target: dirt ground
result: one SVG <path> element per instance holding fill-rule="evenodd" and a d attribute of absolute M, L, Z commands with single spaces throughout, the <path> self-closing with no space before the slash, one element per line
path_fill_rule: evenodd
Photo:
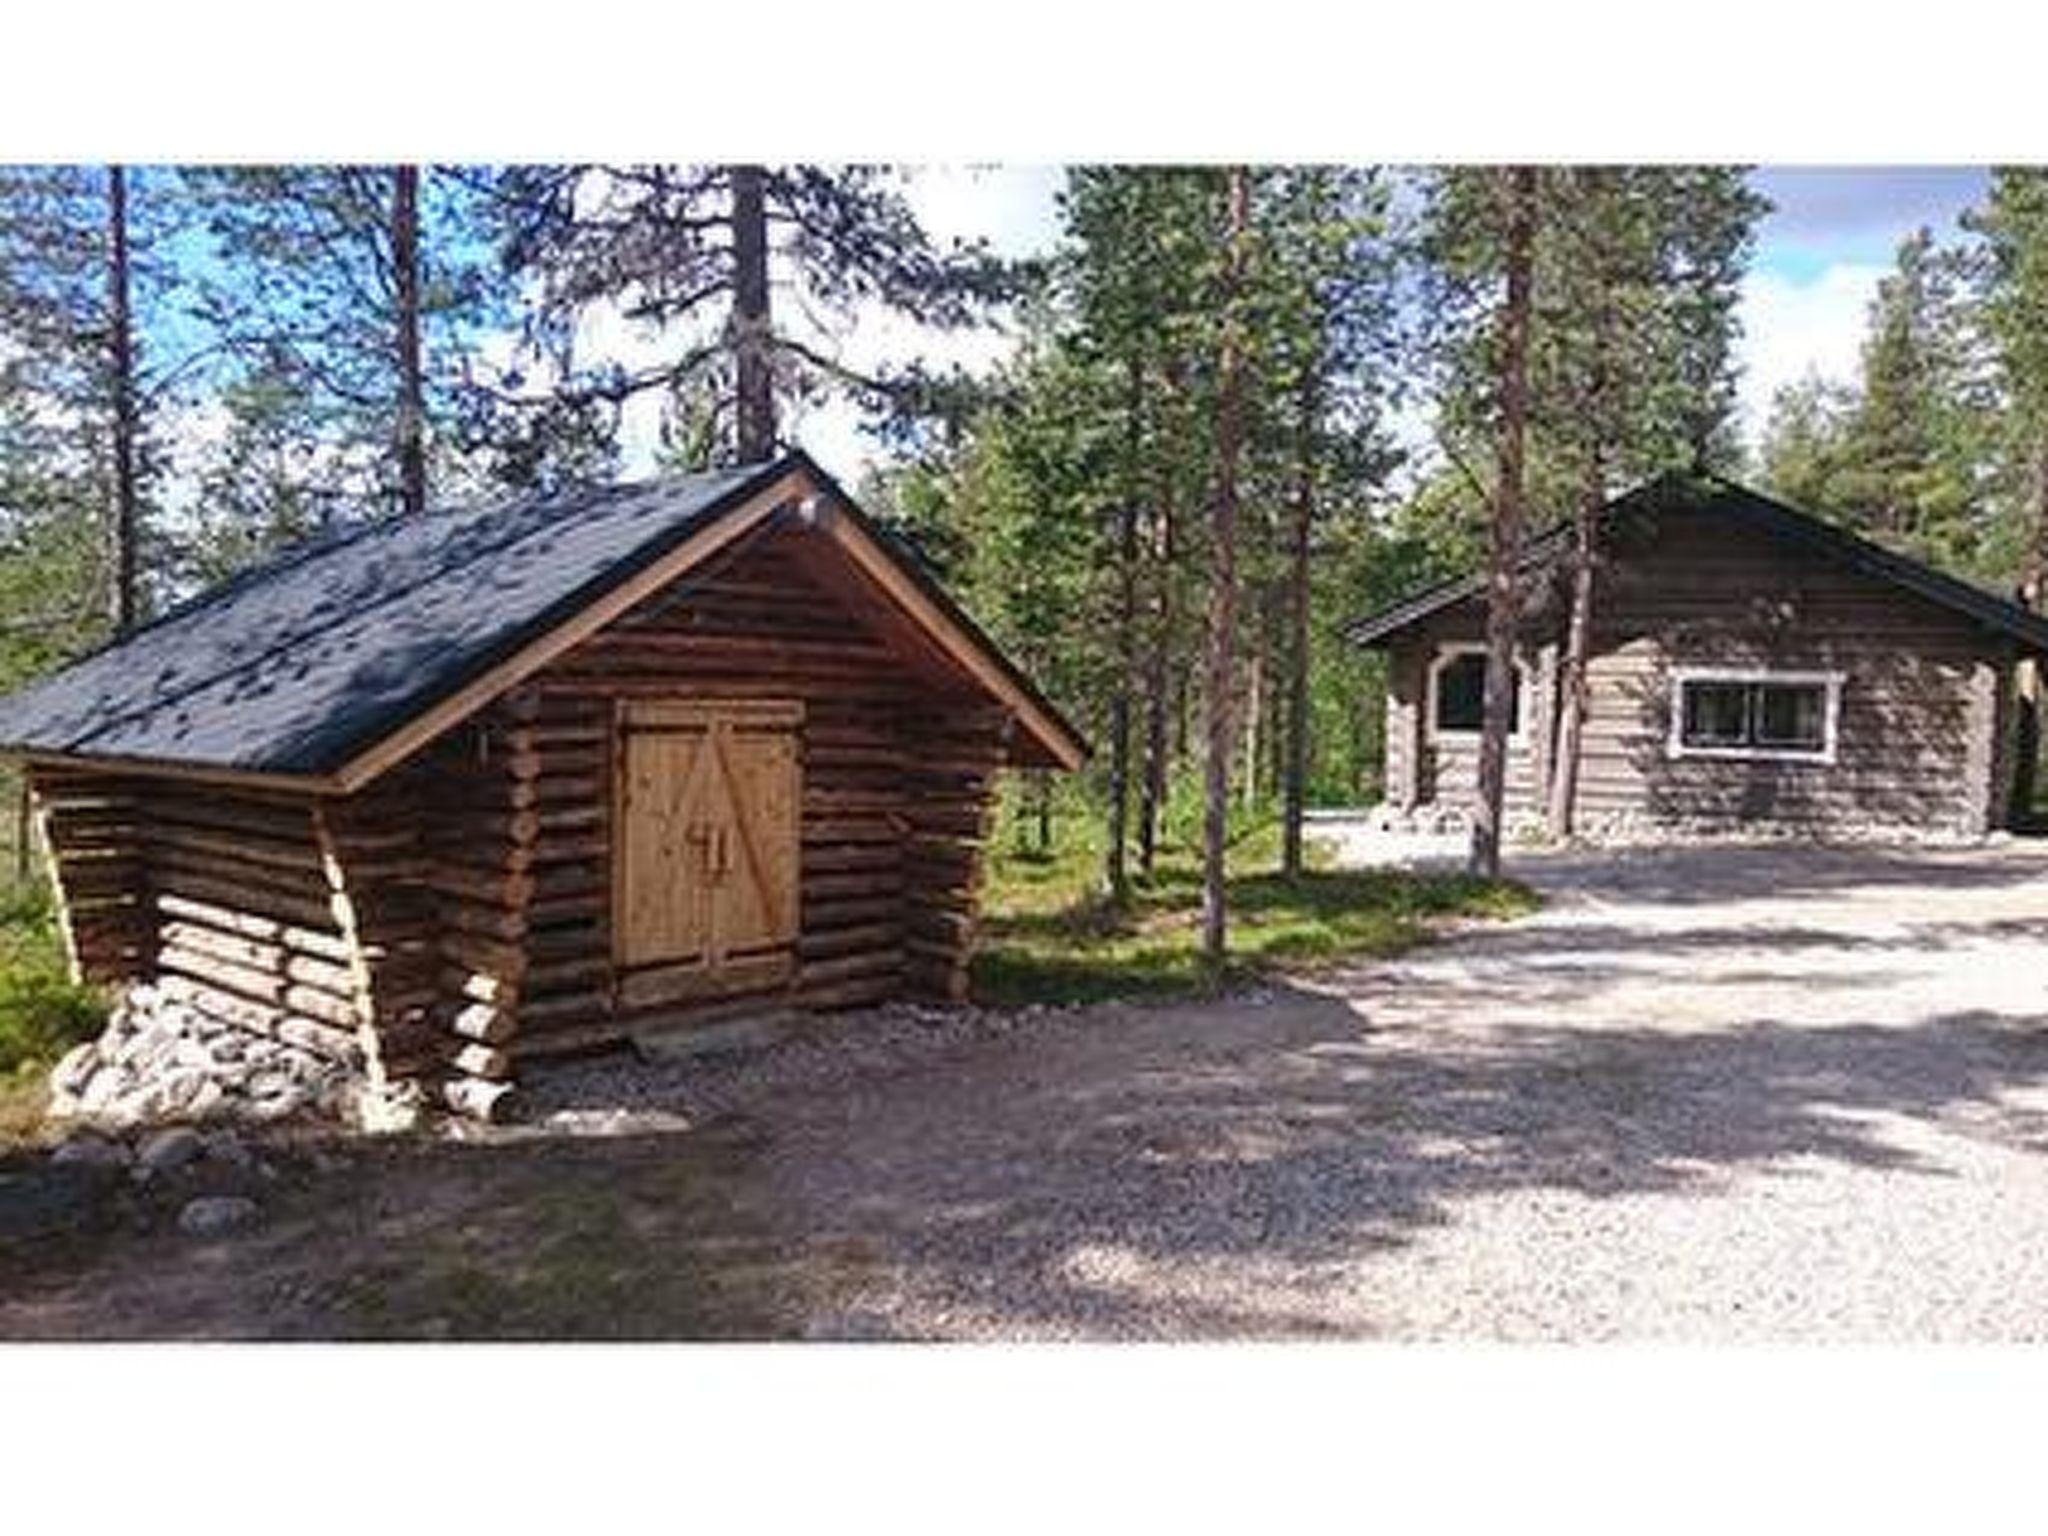
<path fill-rule="evenodd" d="M 1549 905 L 1530 920 L 1455 933 L 1404 958 L 1205 1003 L 831 1024 L 753 1061 L 683 1069 L 589 1063 L 535 1086 L 540 1123 L 466 1143 L 423 1140 L 306 1148 L 248 1233 L 196 1240 L 163 1225 L 9 1245 L 0 1255 L 0 1338 L 981 1338 L 2032 1339 L 2048 1337 L 2048 847 L 2020 844 L 1979 850 L 1715 848 L 1524 858 Z"/>

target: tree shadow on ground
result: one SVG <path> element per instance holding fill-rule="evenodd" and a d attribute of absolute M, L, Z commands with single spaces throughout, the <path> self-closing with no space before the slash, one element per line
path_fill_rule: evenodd
<path fill-rule="evenodd" d="M 1730 1175 L 1805 1159 L 1941 1174 L 1873 1117 L 1968 1121 L 1973 1131 L 2029 1150 L 2048 1147 L 2048 1117 L 1999 1103 L 2009 1090 L 2048 1086 L 2048 1038 L 2034 1020 L 1979 1013 L 1940 1016 L 1912 1026 L 1805 1027 L 1768 1020 L 1710 1034 L 1518 1028 L 1456 1049 L 1387 1050 L 1341 1000 L 1296 998 L 1269 1009 L 1276 1029 L 1219 1051 L 1197 1034 L 1088 1080 L 1024 1081 L 975 1120 L 923 1118 L 912 1100 L 887 1136 L 860 1136 L 859 1165 L 821 1205 L 842 1231 L 895 1234 L 922 1289 L 1027 1328 L 1141 1334 L 1157 1326 L 1158 1309 L 1141 1281 L 1123 1292 L 1072 1272 L 1077 1237 L 1116 1248 L 1136 1272 L 1193 1270 L 1213 1261 L 1251 1262 L 1306 1277 L 1447 1223 L 1460 1203 L 1499 1193 L 1548 1189 L 1597 1198 L 1657 1191 L 1712 1191 Z M 1286 1310 L 1235 1320 L 1232 1332 L 1297 1332 Z M 919 1184 L 900 1194 L 892 1168 L 909 1175 L 914 1154 Z M 1035 1274 L 1031 1287 L 1003 1283 L 1004 1270 Z"/>

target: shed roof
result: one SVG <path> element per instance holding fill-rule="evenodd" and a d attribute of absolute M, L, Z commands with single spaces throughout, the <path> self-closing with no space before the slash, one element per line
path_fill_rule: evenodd
<path fill-rule="evenodd" d="M 924 621 L 951 625 L 997 679 L 1012 684 L 1024 723 L 1055 761 L 1077 760 L 1087 749 L 1076 732 L 921 570 L 912 554 L 872 524 L 804 454 L 792 453 L 769 463 L 382 521 L 298 546 L 174 609 L 146 626 L 0 702 L 0 751 L 307 780 L 321 788 L 352 789 L 388 764 L 367 765 L 372 749 L 467 691 L 484 690 L 474 706 L 516 681 L 521 656 L 577 616 L 628 594 L 632 578 L 660 570 L 670 579 L 725 528 L 762 521 L 802 491 L 828 495 L 932 606 Z"/>
<path fill-rule="evenodd" d="M 1601 514 L 1606 521 L 1670 512 L 1727 516 L 1770 535 L 1783 538 L 1877 580 L 1911 592 L 2013 640 L 2029 651 L 2048 653 L 2048 617 L 1718 475 L 1671 472 L 1643 484 L 1608 503 Z M 1444 581 L 1345 626 L 1344 633 L 1358 644 L 1377 645 L 1450 606 L 1484 593 L 1485 575 L 1481 572 Z M 1558 524 L 1528 540 L 1523 553 L 1524 570 L 1543 566 L 1563 550 L 1568 529 Z"/>

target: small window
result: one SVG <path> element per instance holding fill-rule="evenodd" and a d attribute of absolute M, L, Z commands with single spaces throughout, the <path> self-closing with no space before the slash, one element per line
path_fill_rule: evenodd
<path fill-rule="evenodd" d="M 1478 733 L 1483 729 L 1486 658 L 1484 651 L 1464 650 L 1440 661 L 1433 673 L 1432 723 L 1436 733 Z M 1509 734 L 1518 734 L 1521 679 L 1519 666 L 1514 668 L 1510 699 Z"/>
<path fill-rule="evenodd" d="M 1832 759 L 1835 704 L 1840 679 L 1830 676 L 1734 677 L 1695 676 L 1678 679 L 1677 726 L 1673 742 L 1674 756 L 1687 754 Z"/>

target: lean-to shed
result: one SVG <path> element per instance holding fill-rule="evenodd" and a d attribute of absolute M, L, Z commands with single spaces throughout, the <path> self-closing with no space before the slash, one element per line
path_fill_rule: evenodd
<path fill-rule="evenodd" d="M 488 1111 L 525 1061 L 767 1005 L 825 1009 L 911 994 L 962 996 L 996 772 L 1007 763 L 1073 769 L 1087 750 L 1073 728 L 901 549 L 800 452 L 766 465 L 381 523 L 310 544 L 228 583 L 0 704 L 0 748 L 25 758 L 77 970 L 94 982 L 147 983 L 210 1015 L 350 1058 L 374 1085 L 414 1078 L 457 1107 Z"/>

